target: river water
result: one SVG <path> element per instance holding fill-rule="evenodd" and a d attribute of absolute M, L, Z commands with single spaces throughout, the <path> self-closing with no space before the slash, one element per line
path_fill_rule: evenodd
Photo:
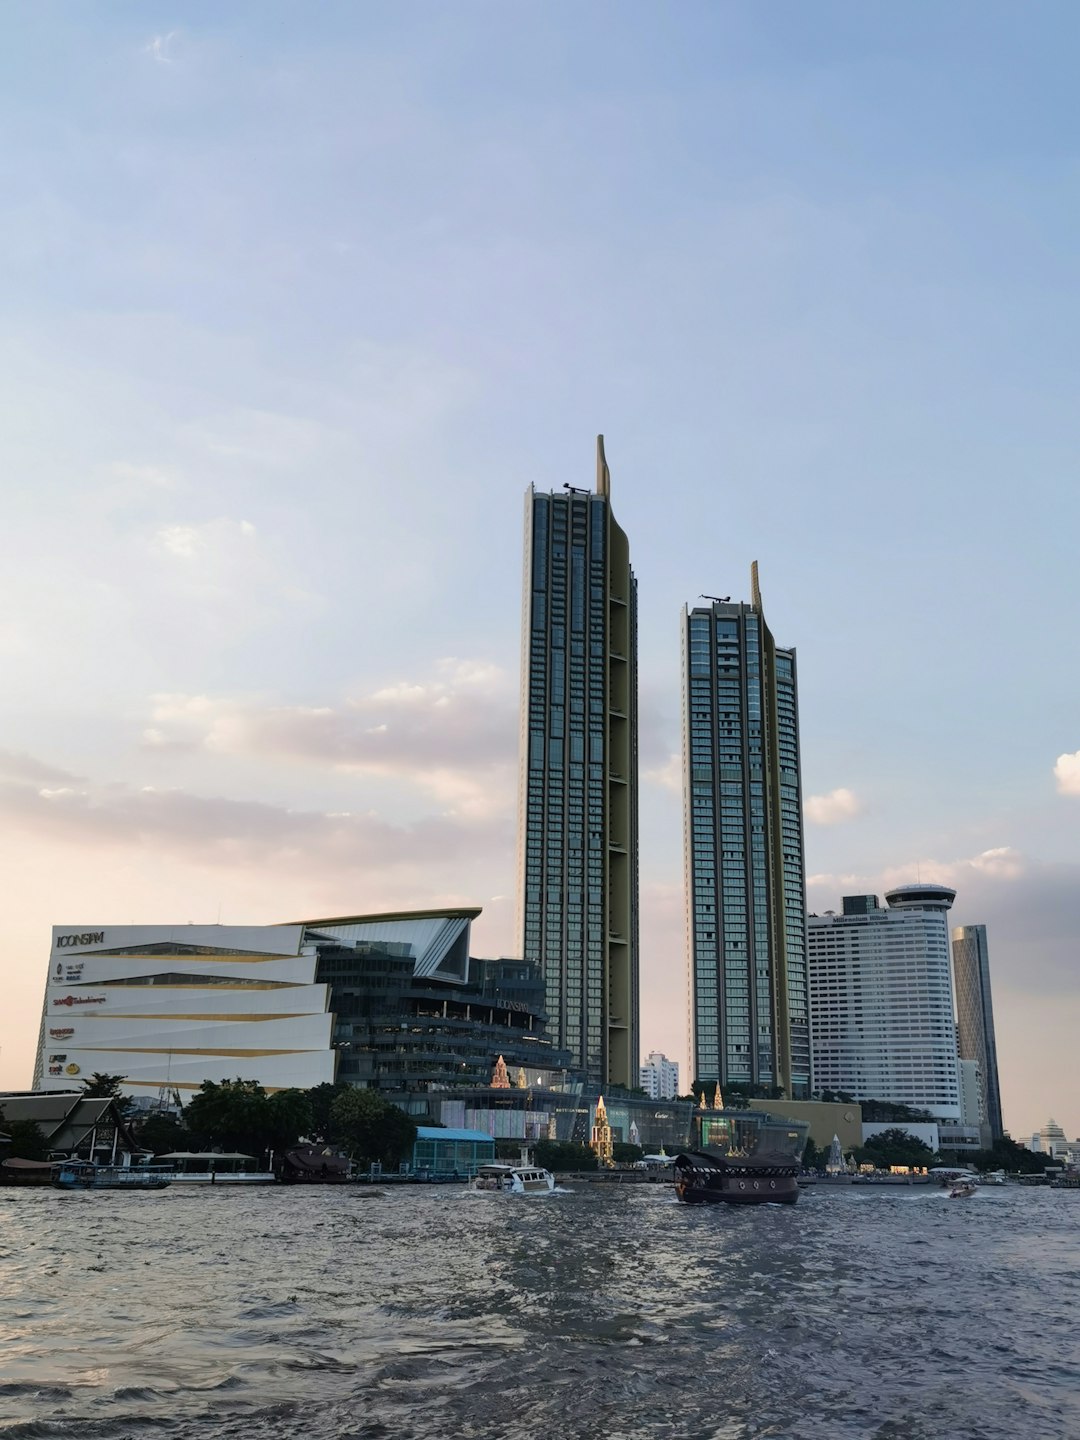
<path fill-rule="evenodd" d="M 396 1437 L 641 1437 L 921 1440 L 1080 1436 L 1080 1194 L 1007 1188 L 952 1203 L 940 1190 L 808 1191 L 796 1207 L 682 1207 L 665 1186 L 586 1186 L 550 1197 L 470 1195 L 455 1187 L 411 1187 L 379 1197 L 348 1188 L 95 1194 L 0 1190 L 0 1437 L 249 1437 Z"/>

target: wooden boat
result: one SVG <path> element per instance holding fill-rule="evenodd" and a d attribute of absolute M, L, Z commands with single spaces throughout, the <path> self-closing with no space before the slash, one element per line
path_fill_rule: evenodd
<path fill-rule="evenodd" d="M 798 1202 L 800 1165 L 808 1130 L 807 1122 L 786 1120 L 755 1111 L 705 1111 L 696 1119 L 705 1142 L 700 1148 L 678 1155 L 673 1163 L 677 1199 L 687 1204 L 720 1203 L 739 1205 L 770 1203 L 791 1204 Z"/>

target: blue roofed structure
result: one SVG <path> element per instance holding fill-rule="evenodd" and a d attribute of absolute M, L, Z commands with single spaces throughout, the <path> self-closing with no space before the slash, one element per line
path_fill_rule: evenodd
<path fill-rule="evenodd" d="M 418 1127 L 413 1153 L 413 1170 L 419 1172 L 427 1172 L 434 1176 L 474 1176 L 481 1165 L 491 1163 L 495 1157 L 495 1142 L 493 1137 L 485 1132 L 469 1129 L 426 1127 Z"/>

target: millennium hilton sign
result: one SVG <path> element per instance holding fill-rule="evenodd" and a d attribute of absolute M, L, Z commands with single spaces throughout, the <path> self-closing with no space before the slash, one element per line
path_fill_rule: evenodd
<path fill-rule="evenodd" d="M 98 931 L 58 936 L 55 943 L 56 949 L 78 946 L 84 946 L 103 943 L 104 937 L 104 931 Z"/>

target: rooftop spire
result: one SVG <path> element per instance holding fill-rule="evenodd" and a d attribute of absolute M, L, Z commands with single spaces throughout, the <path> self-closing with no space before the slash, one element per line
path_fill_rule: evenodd
<path fill-rule="evenodd" d="M 751 600 L 753 608 L 760 611 L 762 607 L 761 591 L 759 581 L 758 563 L 755 559 L 751 565 Z"/>
<path fill-rule="evenodd" d="M 597 438 L 597 470 L 596 493 L 610 499 L 610 473 L 605 454 L 604 445 L 604 438 L 601 433 Z"/>

